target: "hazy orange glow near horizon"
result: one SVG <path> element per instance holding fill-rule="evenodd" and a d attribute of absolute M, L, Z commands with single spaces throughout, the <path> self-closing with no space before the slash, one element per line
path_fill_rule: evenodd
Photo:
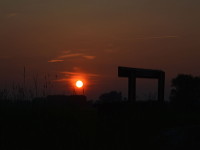
<path fill-rule="evenodd" d="M 123 95 L 127 96 L 127 80 L 117 77 L 117 66 L 124 66 L 137 68 L 160 69 L 166 71 L 166 99 L 168 98 L 171 84 L 170 81 L 180 73 L 190 74 L 199 76 L 200 74 L 200 1 L 196 0 L 124 0 L 87 0 L 83 2 L 82 0 L 69 0 L 65 1 L 61 0 L 54 1 L 18 0 L 1 0 L 0 3 L 0 67 L 1 71 L 0 76 L 0 90 L 5 88 L 12 89 L 13 85 L 25 85 L 27 89 L 34 89 L 34 81 L 38 80 L 38 86 L 42 92 L 44 87 L 48 82 L 48 89 L 46 93 L 53 94 L 71 94 L 73 90 L 75 82 L 81 80 L 87 88 L 86 93 L 89 99 L 97 99 L 100 94 L 113 90 L 122 91 Z M 156 92 L 154 85 L 156 81 L 138 80 L 138 91 L 141 95 Z M 24 80 L 24 65 L 26 69 L 25 72 L 25 83 Z"/>

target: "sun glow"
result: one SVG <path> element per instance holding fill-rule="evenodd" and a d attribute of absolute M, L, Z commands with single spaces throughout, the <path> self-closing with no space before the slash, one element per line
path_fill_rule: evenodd
<path fill-rule="evenodd" d="M 80 88 L 83 87 L 83 82 L 81 80 L 77 80 L 79 81 L 76 81 L 76 87 Z"/>

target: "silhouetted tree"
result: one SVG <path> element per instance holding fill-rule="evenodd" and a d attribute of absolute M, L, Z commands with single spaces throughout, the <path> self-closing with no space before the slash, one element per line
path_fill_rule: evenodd
<path fill-rule="evenodd" d="M 172 79 L 172 87 L 173 89 L 171 90 L 170 99 L 173 104 L 187 105 L 190 106 L 192 105 L 193 106 L 200 103 L 200 77 L 194 77 L 190 75 L 181 74 L 176 77 L 177 78 Z"/>
<path fill-rule="evenodd" d="M 112 92 L 102 94 L 101 96 L 100 94 L 99 101 L 104 103 L 117 102 L 122 101 L 122 93 L 120 92 L 114 91 L 110 91 Z"/>

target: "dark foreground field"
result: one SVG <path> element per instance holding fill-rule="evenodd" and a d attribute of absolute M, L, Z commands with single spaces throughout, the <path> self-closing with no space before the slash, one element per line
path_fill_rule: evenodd
<path fill-rule="evenodd" d="M 29 150 L 44 149 L 67 150 L 77 149 L 84 150 L 111 150 L 148 149 L 152 148 L 155 149 L 167 150 L 184 149 L 200 149 L 200 112 L 197 108 L 193 109 L 180 109 L 174 108 L 167 103 L 147 102 L 141 102 L 133 103 L 123 102 L 103 104 L 93 105 L 84 101 L 81 97 L 70 100 L 63 96 L 58 97 L 49 97 L 45 99 L 36 99 L 32 101 L 18 101 L 0 100 L 1 111 L 0 118 L 1 123 L 0 126 L 0 150 Z"/>

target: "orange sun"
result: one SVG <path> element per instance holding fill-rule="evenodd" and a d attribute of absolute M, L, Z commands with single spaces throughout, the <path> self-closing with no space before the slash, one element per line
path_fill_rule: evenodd
<path fill-rule="evenodd" d="M 81 80 L 77 80 L 79 81 L 76 81 L 76 86 L 79 88 L 83 87 L 83 82 Z"/>

